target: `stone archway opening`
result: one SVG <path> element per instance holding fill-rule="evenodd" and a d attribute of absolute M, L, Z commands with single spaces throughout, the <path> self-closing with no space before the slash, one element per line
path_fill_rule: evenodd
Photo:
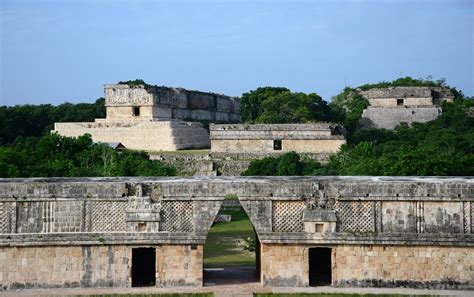
<path fill-rule="evenodd" d="M 252 223 L 236 195 L 227 195 L 221 206 L 217 216 L 208 233 L 204 247 L 203 260 L 203 282 L 204 286 L 208 286 L 256 283 L 260 283 L 260 242 Z"/>

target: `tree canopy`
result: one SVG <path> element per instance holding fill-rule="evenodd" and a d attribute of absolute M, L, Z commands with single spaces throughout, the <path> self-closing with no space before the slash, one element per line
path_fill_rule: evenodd
<path fill-rule="evenodd" d="M 94 143 L 89 135 L 84 135 L 77 138 L 63 137 L 57 134 L 47 134 L 41 137 L 18 137 L 12 145 L 0 147 L 0 177 L 56 177 L 95 176 L 159 176 L 176 175 L 176 169 L 172 167 L 163 165 L 161 162 L 149 160 L 148 154 L 144 152 L 128 151 L 118 152 L 103 144 Z"/>
<path fill-rule="evenodd" d="M 18 105 L 10 107 L 4 106 L 0 106 L 0 145 L 11 144 L 18 137 L 29 137 L 34 136 L 38 137 L 49 133 L 54 127 L 54 122 L 87 122 L 94 121 L 95 118 L 105 118 L 105 98 L 99 98 L 93 104 L 85 103 L 76 104 L 66 103 L 56 106 L 48 104 L 36 105 Z"/>
<path fill-rule="evenodd" d="M 292 93 L 288 88 L 272 87 L 263 87 L 243 94 L 241 99 L 240 112 L 242 122 L 249 123 L 302 123 L 318 121 L 326 121 L 330 119 L 330 111 L 326 101 L 323 100 L 320 96 L 315 93 L 306 94 L 302 93 Z"/>

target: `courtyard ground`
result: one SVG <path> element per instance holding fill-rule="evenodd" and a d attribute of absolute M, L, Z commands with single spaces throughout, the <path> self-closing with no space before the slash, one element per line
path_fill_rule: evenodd
<path fill-rule="evenodd" d="M 398 296 L 402 295 L 415 296 L 473 296 L 473 291 L 443 290 L 424 290 L 401 288 L 345 288 L 323 287 L 296 288 L 290 287 L 266 288 L 261 287 L 257 282 L 244 285 L 228 285 L 197 288 L 91 288 L 57 289 L 42 289 L 20 290 L 5 292 L 0 292 L 0 296 L 10 297 L 55 296 L 113 296 L 117 297 L 121 296 L 140 296 L 161 297 L 165 294 L 184 294 L 175 296 L 190 296 L 189 293 L 209 293 L 200 296 L 231 297 L 273 296 L 268 294 L 275 293 L 274 297 L 296 297 L 300 296 L 309 297 L 321 297 L 329 294 L 333 297 L 342 296 L 365 296 L 369 295 L 388 296 Z M 267 295 L 254 295 L 254 292 L 263 293 Z"/>
<path fill-rule="evenodd" d="M 221 214 L 227 214 L 232 216 L 232 222 L 224 222 L 214 223 L 209 232 L 204 247 L 204 268 L 244 267 L 251 267 L 255 268 L 256 262 L 254 252 L 250 252 L 244 249 L 245 243 L 249 237 L 255 240 L 255 233 L 248 217 L 243 210 L 226 210 L 218 212 Z"/>

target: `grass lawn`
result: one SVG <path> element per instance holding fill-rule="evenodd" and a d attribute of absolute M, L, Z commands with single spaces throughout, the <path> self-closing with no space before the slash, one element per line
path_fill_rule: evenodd
<path fill-rule="evenodd" d="M 255 254 L 247 251 L 243 249 L 244 242 L 248 237 L 255 238 L 255 234 L 252 225 L 245 212 L 242 210 L 240 211 L 221 211 L 220 214 L 228 214 L 232 215 L 232 221 L 216 223 L 212 226 L 206 240 L 204 247 L 204 267 L 207 268 L 227 267 L 246 266 L 256 266 Z"/>
<path fill-rule="evenodd" d="M 406 296 L 408 295 L 394 294 L 340 294 L 336 293 L 332 294 L 329 293 L 325 294 L 299 293 L 292 294 L 286 293 L 253 293 L 253 297 L 340 297 L 338 296 L 345 297 L 373 297 L 377 296 L 390 297 L 395 297 Z M 420 297 L 425 296 L 432 296 L 430 295 L 416 295 Z"/>

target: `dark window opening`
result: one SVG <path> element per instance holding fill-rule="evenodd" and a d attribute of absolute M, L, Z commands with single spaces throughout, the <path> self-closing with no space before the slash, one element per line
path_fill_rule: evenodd
<path fill-rule="evenodd" d="M 282 150 L 282 140 L 274 140 L 273 143 L 273 150 Z"/>
<path fill-rule="evenodd" d="M 133 107 L 133 115 L 136 116 L 140 116 L 140 107 Z"/>
<path fill-rule="evenodd" d="M 399 106 L 403 106 L 404 104 L 404 99 L 397 99 L 397 105 Z"/>
<path fill-rule="evenodd" d="M 155 248 L 132 248 L 132 287 L 139 287 L 154 286 L 156 281 L 155 277 L 156 269 L 156 255 Z"/>
<path fill-rule="evenodd" d="M 314 286 L 331 285 L 332 281 L 331 248 L 309 248 L 309 282 L 310 286 Z"/>

